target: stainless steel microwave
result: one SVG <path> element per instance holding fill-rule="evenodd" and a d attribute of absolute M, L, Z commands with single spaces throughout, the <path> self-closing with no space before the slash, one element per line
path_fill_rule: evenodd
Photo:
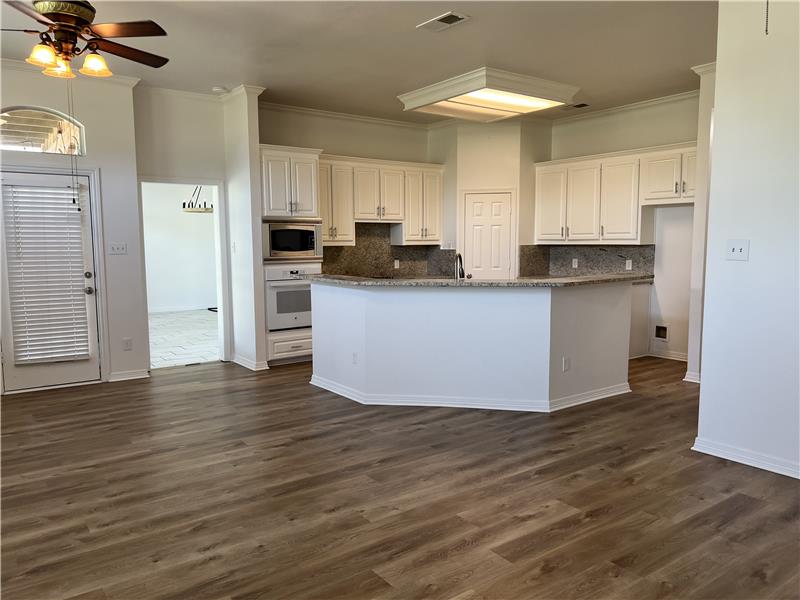
<path fill-rule="evenodd" d="M 263 223 L 262 238 L 264 260 L 281 260 L 285 261 L 300 260 L 322 260 L 322 225 L 318 223 L 304 223 L 284 222 L 282 223 Z"/>

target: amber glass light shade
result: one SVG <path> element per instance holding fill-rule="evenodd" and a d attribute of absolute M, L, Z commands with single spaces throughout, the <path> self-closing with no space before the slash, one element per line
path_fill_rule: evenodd
<path fill-rule="evenodd" d="M 81 74 L 93 77 L 109 77 L 114 74 L 109 69 L 104 58 L 104 57 L 93 51 L 84 58 L 83 66 L 78 70 Z"/>
<path fill-rule="evenodd" d="M 56 66 L 57 57 L 53 48 L 48 45 L 39 43 L 35 45 L 26 61 L 27 63 L 46 68 Z"/>
<path fill-rule="evenodd" d="M 46 75 L 52 77 L 70 79 L 76 77 L 70 66 L 69 62 L 57 57 L 55 66 L 49 67 L 41 71 Z"/>

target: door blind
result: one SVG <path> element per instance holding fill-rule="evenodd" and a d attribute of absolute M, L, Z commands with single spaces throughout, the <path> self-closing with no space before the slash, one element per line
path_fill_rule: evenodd
<path fill-rule="evenodd" d="M 81 201 L 69 187 L 3 185 L 2 193 L 8 278 L 8 286 L 15 364 L 67 361 L 89 359 L 90 351 L 84 256 Z"/>

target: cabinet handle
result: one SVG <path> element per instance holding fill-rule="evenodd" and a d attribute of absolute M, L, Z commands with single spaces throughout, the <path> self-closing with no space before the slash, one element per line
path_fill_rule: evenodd
<path fill-rule="evenodd" d="M 381 208 L 381 216 L 385 216 L 385 206 L 384 206 L 382 207 Z"/>
<path fill-rule="evenodd" d="M 338 229 L 339 228 L 335 227 L 333 229 L 333 234 L 334 240 L 338 235 Z"/>
<path fill-rule="evenodd" d="M 295 344 L 297 345 L 292 345 L 291 344 L 290 349 L 295 350 L 304 348 L 302 344 Z"/>
<path fill-rule="evenodd" d="M 381 215 L 381 208 L 379 205 L 376 209 L 376 213 L 379 218 Z"/>
<path fill-rule="evenodd" d="M 605 236 L 604 235 L 604 227 L 605 226 L 601 225 L 601 237 Z"/>
<path fill-rule="evenodd" d="M 682 184 L 682 193 L 686 194 L 686 181 L 683 181 Z"/>
<path fill-rule="evenodd" d="M 674 185 L 674 193 L 678 194 L 678 182 L 676 181 Z"/>
<path fill-rule="evenodd" d="M 567 226 L 566 229 L 566 237 L 569 238 L 569 226 Z"/>
<path fill-rule="evenodd" d="M 564 238 L 564 226 L 561 226 L 561 238 Z"/>

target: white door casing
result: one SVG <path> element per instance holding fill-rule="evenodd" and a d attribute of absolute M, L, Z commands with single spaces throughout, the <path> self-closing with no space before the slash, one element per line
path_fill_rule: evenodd
<path fill-rule="evenodd" d="M 4 391 L 12 391 L 100 380 L 100 366 L 96 290 L 96 267 L 94 261 L 89 177 L 83 176 L 3 172 L 2 223 L 4 238 L 2 268 L 3 290 L 2 339 Z M 75 181 L 81 190 L 77 196 L 73 193 Z"/>
<path fill-rule="evenodd" d="M 498 193 L 465 193 L 464 246 L 464 258 L 465 272 L 475 279 L 511 279 L 511 223 L 512 195 L 509 191 Z"/>

